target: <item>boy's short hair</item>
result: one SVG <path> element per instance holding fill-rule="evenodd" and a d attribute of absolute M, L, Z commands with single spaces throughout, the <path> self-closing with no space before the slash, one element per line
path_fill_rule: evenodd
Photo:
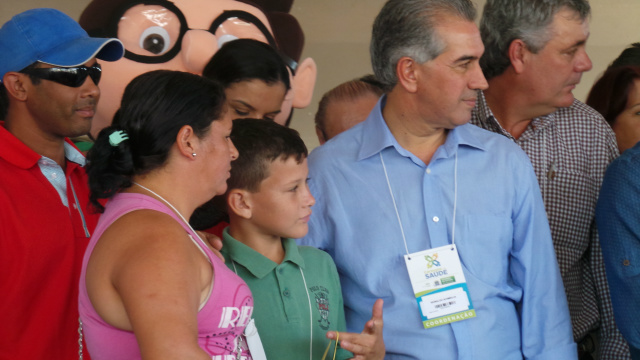
<path fill-rule="evenodd" d="M 232 140 L 239 153 L 238 159 L 232 162 L 231 175 L 227 182 L 229 191 L 233 189 L 242 189 L 254 192 L 258 191 L 261 182 L 269 176 L 269 164 L 279 159 L 285 160 L 293 156 L 299 164 L 307 157 L 308 153 L 306 146 L 296 130 L 280 125 L 272 121 L 261 119 L 234 119 L 231 135 Z"/>

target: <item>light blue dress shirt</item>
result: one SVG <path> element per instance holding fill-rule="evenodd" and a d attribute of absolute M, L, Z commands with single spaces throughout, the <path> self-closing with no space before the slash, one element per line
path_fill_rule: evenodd
<path fill-rule="evenodd" d="M 383 97 L 365 121 L 313 151 L 309 158 L 311 191 L 316 198 L 307 236 L 301 242 L 326 250 L 335 260 L 341 279 L 348 331 L 360 332 L 371 315 L 372 305 L 377 298 L 384 298 L 384 337 L 388 359 L 466 359 L 470 360 L 547 359 L 560 360 L 577 358 L 566 299 L 536 178 L 526 154 L 509 139 L 471 125 L 463 125 L 449 131 L 445 144 L 439 147 L 428 165 L 397 143 L 382 117 Z M 410 254 L 452 243 L 456 151 L 457 155 L 457 192 L 455 240 L 477 318 L 424 330 L 403 257 L 407 253 L 389 187 L 395 198 Z M 383 156 L 389 179 L 388 184 L 379 154 Z"/>

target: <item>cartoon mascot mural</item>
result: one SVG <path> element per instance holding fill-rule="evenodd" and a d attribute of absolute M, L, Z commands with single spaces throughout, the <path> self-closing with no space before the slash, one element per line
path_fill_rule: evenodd
<path fill-rule="evenodd" d="M 105 73 L 100 85 L 102 94 L 92 126 L 91 133 L 95 138 L 101 129 L 109 125 L 117 109 L 125 87 L 133 78 L 142 73 L 159 69 L 177 70 L 200 74 L 212 56 L 225 42 L 240 38 L 252 38 L 269 44 L 278 50 L 287 64 L 292 76 L 291 89 L 286 97 L 276 121 L 285 125 L 290 121 L 292 108 L 304 108 L 310 103 L 316 78 L 316 64 L 310 57 L 300 61 L 304 38 L 302 30 L 297 20 L 289 13 L 293 0 L 140 0 L 93 0 L 82 13 L 79 22 L 91 36 L 118 37 L 126 47 L 125 56 L 119 61 L 101 63 Z"/>

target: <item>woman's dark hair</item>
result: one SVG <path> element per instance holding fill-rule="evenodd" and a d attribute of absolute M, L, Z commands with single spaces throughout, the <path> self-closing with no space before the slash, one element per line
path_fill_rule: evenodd
<path fill-rule="evenodd" d="M 190 73 L 165 70 L 158 70 L 145 73 L 133 79 L 124 92 L 120 108 L 115 114 L 112 125 L 102 130 L 87 157 L 88 163 L 86 169 L 89 177 L 90 199 L 100 212 L 104 209 L 97 199 L 110 198 L 120 190 L 132 186 L 132 176 L 147 173 L 165 164 L 170 150 L 176 140 L 179 130 L 186 125 L 191 126 L 196 136 L 201 137 L 208 133 L 212 121 L 220 119 L 223 112 L 225 99 L 223 88 L 216 82 Z M 114 146 L 110 140 L 111 134 L 116 139 L 118 131 L 124 131 L 129 138 Z"/>
<path fill-rule="evenodd" d="M 640 42 L 632 44 L 621 52 L 621 54 L 609 65 L 608 69 L 619 67 L 628 66 L 640 66 Z"/>
<path fill-rule="evenodd" d="M 597 81 L 590 90 L 586 103 L 600 113 L 612 127 L 619 114 L 623 112 L 627 105 L 628 97 L 633 85 L 635 79 L 640 79 L 640 66 L 624 66 L 626 67 L 611 68 L 606 71 Z"/>
<path fill-rule="evenodd" d="M 251 39 L 237 39 L 226 43 L 217 51 L 203 70 L 203 76 L 218 81 L 226 88 L 231 84 L 243 81 L 258 79 L 270 84 L 281 82 L 285 85 L 286 90 L 290 89 L 289 73 L 284 62 L 278 52 L 269 45 L 259 41 Z"/>

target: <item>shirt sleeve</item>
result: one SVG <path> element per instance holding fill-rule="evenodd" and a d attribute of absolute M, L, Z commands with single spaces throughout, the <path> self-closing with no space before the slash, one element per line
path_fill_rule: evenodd
<path fill-rule="evenodd" d="M 601 240 L 601 246 L 608 279 L 615 318 L 618 328 L 630 345 L 636 348 L 640 348 L 640 322 L 636 319 L 640 313 L 637 306 L 640 302 L 640 224 L 638 220 L 640 216 L 640 162 L 637 157 L 630 157 L 625 153 L 621 158 L 613 162 L 606 173 L 601 190 L 596 210 L 596 217 Z"/>
<path fill-rule="evenodd" d="M 572 327 L 564 287 L 557 262 L 542 198 L 533 169 L 529 165 L 529 169 L 520 169 L 521 179 L 513 215 L 514 237 L 510 263 L 510 269 L 514 282 L 523 290 L 522 299 L 518 306 L 521 319 L 522 353 L 526 359 L 548 360 L 577 359 L 577 347 L 573 340 Z"/>

